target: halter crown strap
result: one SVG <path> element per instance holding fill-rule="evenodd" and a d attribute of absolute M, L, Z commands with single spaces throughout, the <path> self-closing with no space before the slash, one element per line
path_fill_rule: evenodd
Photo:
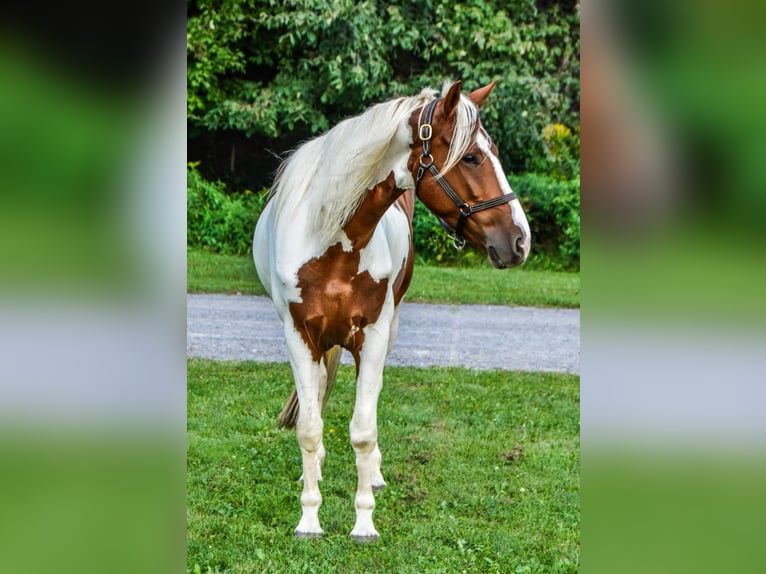
<path fill-rule="evenodd" d="M 453 240 L 456 249 L 462 249 L 466 242 L 462 232 L 469 216 L 476 212 L 492 208 L 509 202 L 518 198 L 514 192 L 471 205 L 461 199 L 449 184 L 435 165 L 431 152 L 430 140 L 433 134 L 432 121 L 435 108 L 440 98 L 436 98 L 429 103 L 425 110 L 423 123 L 418 125 L 418 136 L 422 143 L 422 151 L 415 181 L 415 189 L 417 194 L 419 184 L 428 169 L 429 171 L 448 196 L 458 208 L 459 216 L 456 228 L 453 230 L 443 219 L 439 218 L 440 223 Z"/>

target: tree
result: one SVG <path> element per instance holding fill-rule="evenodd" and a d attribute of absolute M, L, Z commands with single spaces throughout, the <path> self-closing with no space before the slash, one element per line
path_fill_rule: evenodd
<path fill-rule="evenodd" d="M 290 150 L 302 140 L 320 133 L 344 117 L 362 112 L 370 104 L 403 95 L 414 94 L 427 85 L 439 89 L 444 80 L 461 78 L 469 89 L 498 78 L 499 83 L 483 112 L 484 123 L 501 148 L 501 158 L 508 172 L 551 170 L 553 164 L 543 133 L 546 125 L 562 124 L 573 134 L 579 133 L 579 4 L 570 2 L 475 0 L 460 4 L 439 0 L 354 1 L 300 0 L 199 0 L 189 3 L 187 33 L 189 159 L 202 161 L 200 168 L 205 176 L 248 187 L 267 186 L 279 161 L 273 154 Z"/>

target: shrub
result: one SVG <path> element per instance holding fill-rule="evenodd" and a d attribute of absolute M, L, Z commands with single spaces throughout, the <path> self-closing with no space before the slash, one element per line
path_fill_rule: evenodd
<path fill-rule="evenodd" d="M 219 181 L 211 182 L 204 180 L 197 169 L 197 163 L 189 163 L 187 171 L 187 246 L 201 248 L 224 254 L 249 254 L 252 246 L 252 238 L 256 222 L 265 202 L 266 193 L 253 194 L 250 190 L 234 195 L 227 194 L 225 184 Z"/>
<path fill-rule="evenodd" d="M 415 209 L 413 221 L 413 232 L 414 252 L 419 259 L 424 262 L 450 262 L 456 259 L 457 253 L 451 240 L 441 226 L 437 218 L 418 200 L 415 204 Z"/>
<path fill-rule="evenodd" d="M 561 270 L 579 270 L 580 258 L 580 179 L 563 180 L 535 173 L 509 176 L 509 181 L 513 190 L 517 193 L 524 207 L 529 222 L 532 235 L 532 251 L 534 255 L 534 265 Z"/>
<path fill-rule="evenodd" d="M 482 119 L 501 150 L 501 160 L 506 169 L 521 172 L 549 172 L 548 147 L 543 131 L 547 124 L 564 124 L 574 131 L 579 122 L 580 79 L 580 3 L 529 0 L 407 1 L 296 0 L 281 3 L 270 0 L 229 0 L 225 2 L 187 1 L 187 112 L 191 138 L 200 140 L 192 159 L 205 158 L 203 173 L 229 182 L 244 174 L 265 182 L 273 167 L 268 150 L 282 151 L 324 131 L 346 117 L 360 113 L 371 104 L 399 96 L 416 94 L 427 85 L 439 89 L 445 79 L 462 79 L 466 90 L 475 89 L 496 78 L 500 81 L 482 111 Z M 257 143 L 258 162 L 232 162 L 243 146 L 242 135 Z M 263 166 L 263 173 L 250 173 L 254 166 Z"/>
<path fill-rule="evenodd" d="M 528 266 L 564 270 L 579 270 L 580 230 L 580 190 L 579 179 L 563 181 L 547 175 L 529 173 L 509 176 L 509 182 L 518 195 L 528 217 L 532 234 L 532 254 Z M 187 245 L 224 254 L 249 254 L 256 222 L 265 202 L 266 190 L 256 193 L 248 191 L 230 195 L 221 181 L 209 182 L 202 178 L 194 163 L 190 163 L 187 172 Z M 436 218 L 421 202 L 416 201 L 413 225 L 413 237 L 416 255 L 420 261 L 425 263 L 470 265 L 479 264 L 487 259 L 483 253 L 468 246 L 462 251 L 457 251 Z"/>

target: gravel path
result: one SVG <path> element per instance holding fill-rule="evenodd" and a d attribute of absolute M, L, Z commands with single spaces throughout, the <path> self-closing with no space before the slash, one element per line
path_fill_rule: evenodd
<path fill-rule="evenodd" d="M 579 310 L 479 305 L 435 305 L 403 302 L 400 312 L 400 326 L 397 340 L 387 361 L 388 365 L 415 366 L 461 366 L 478 369 L 493 369 L 579 373 L 580 365 Z M 267 362 L 287 362 L 282 326 L 270 301 L 267 297 L 236 295 L 191 295 L 187 296 L 187 356 L 228 360 L 251 360 Z M 344 353 L 342 363 L 353 364 L 349 353 Z"/>

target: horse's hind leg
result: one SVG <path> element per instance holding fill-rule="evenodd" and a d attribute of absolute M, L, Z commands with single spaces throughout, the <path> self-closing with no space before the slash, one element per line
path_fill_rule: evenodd
<path fill-rule="evenodd" d="M 377 492 L 385 488 L 387 485 L 382 475 L 380 467 L 382 458 L 378 445 L 376 444 L 370 457 L 371 467 L 371 482 L 372 490 Z M 399 307 L 395 307 L 393 317 L 390 324 L 388 340 L 386 348 L 386 357 L 388 356 L 395 342 L 396 337 L 398 333 L 399 319 L 398 317 Z M 381 374 L 381 382 L 382 380 L 382 372 Z"/>
<path fill-rule="evenodd" d="M 322 439 L 323 424 L 318 393 L 320 381 L 320 363 L 314 360 L 308 348 L 294 329 L 288 328 L 286 332 L 287 347 L 294 376 L 299 403 L 299 411 L 296 426 L 296 433 L 302 454 L 303 470 L 303 489 L 301 497 L 302 515 L 299 523 L 294 532 L 297 538 L 311 538 L 323 535 L 318 516 L 318 511 L 323 500 L 318 485 L 320 458 L 323 454 Z"/>
<path fill-rule="evenodd" d="M 380 487 L 385 485 L 379 470 L 381 457 L 377 442 L 377 403 L 382 384 L 382 376 L 389 336 L 389 326 L 387 322 L 379 320 L 375 325 L 368 326 L 365 330 L 365 339 L 359 358 L 359 366 L 354 413 L 350 425 L 350 437 L 356 456 L 358 476 L 358 486 L 355 499 L 356 521 L 350 536 L 359 541 L 375 541 L 379 535 L 374 526 L 372 516 L 375 505 L 373 486 Z"/>
<path fill-rule="evenodd" d="M 322 414 L 330 394 L 334 385 L 336 376 L 342 353 L 342 348 L 338 346 L 331 349 L 325 353 L 320 364 L 318 398 Z M 278 419 L 278 426 L 286 428 L 292 428 L 296 427 L 299 408 L 297 390 L 294 389 Z M 318 480 L 322 481 L 322 469 L 325 458 L 325 450 L 322 442 L 320 442 L 317 458 L 318 460 Z M 300 476 L 300 482 L 303 482 L 303 475 Z"/>

